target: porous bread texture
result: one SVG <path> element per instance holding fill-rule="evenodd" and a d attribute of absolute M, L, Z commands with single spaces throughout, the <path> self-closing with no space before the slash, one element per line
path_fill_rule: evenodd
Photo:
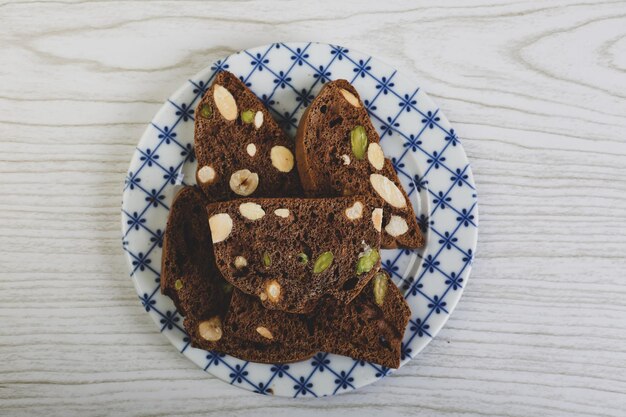
<path fill-rule="evenodd" d="M 285 134 L 273 119 L 264 105 L 245 85 L 242 81 L 230 72 L 223 71 L 218 73 L 197 106 L 194 114 L 195 120 L 195 152 L 198 162 L 196 177 L 198 185 L 210 201 L 219 201 L 249 196 L 268 197 L 301 196 L 301 188 L 294 158 L 295 142 Z"/>
<path fill-rule="evenodd" d="M 221 276 L 214 263 L 212 246 L 205 208 L 206 200 L 196 187 L 185 187 L 177 195 L 171 207 L 164 239 L 161 276 L 161 291 L 173 299 L 178 310 L 184 317 L 184 326 L 191 339 L 192 346 L 208 350 L 222 352 L 246 360 L 264 363 L 282 363 L 302 360 L 310 357 L 318 351 L 315 345 L 287 345 L 278 341 L 261 345 L 251 340 L 247 340 L 237 337 L 224 323 L 226 315 L 231 303 L 231 291 L 237 293 Z M 217 327 L 219 331 L 207 332 L 203 323 L 211 322 L 210 331 Z"/>
<path fill-rule="evenodd" d="M 259 297 L 265 308 L 297 313 L 311 312 L 323 296 L 330 296 L 342 303 L 347 303 L 356 297 L 380 267 L 380 233 L 372 219 L 372 214 L 381 204 L 380 199 L 363 196 L 352 196 L 327 199 L 246 199 L 210 204 L 207 208 L 212 235 L 219 241 L 214 246 L 216 265 L 226 280 L 245 293 Z M 245 266 L 241 266 L 241 258 L 245 259 Z"/>
<path fill-rule="evenodd" d="M 296 157 L 299 175 L 306 195 L 313 197 L 326 197 L 348 195 L 374 195 L 383 198 L 383 229 L 381 239 L 381 248 L 395 248 L 400 247 L 414 249 L 423 246 L 424 240 L 409 198 L 402 186 L 390 160 L 385 159 L 379 144 L 379 136 L 372 124 L 366 109 L 353 86 L 345 80 L 336 80 L 326 84 L 307 109 L 301 118 L 296 139 Z M 393 215 L 400 218 L 406 223 L 406 228 L 393 227 L 397 222 L 388 227 Z"/>
<path fill-rule="evenodd" d="M 401 344 L 405 329 L 410 317 L 410 310 L 399 290 L 386 274 L 380 273 L 385 281 L 383 292 L 378 294 L 379 304 L 374 292 L 375 280 L 371 281 L 351 303 L 345 305 L 332 298 L 325 298 L 311 314 L 293 314 L 264 308 L 255 298 L 238 291 L 234 291 L 230 309 L 226 318 L 226 327 L 239 338 L 265 346 L 280 342 L 302 351 L 308 346 L 316 346 L 318 350 L 347 356 L 361 360 L 365 360 L 391 368 L 398 368 L 401 357 Z"/>

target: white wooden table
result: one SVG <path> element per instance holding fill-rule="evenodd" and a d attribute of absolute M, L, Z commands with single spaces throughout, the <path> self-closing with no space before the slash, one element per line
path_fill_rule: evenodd
<path fill-rule="evenodd" d="M 546 416 L 626 416 L 626 2 L 481 0 L 427 1 L 358 1 L 317 2 L 235 1 L 205 2 L 54 1 L 2 2 L 0 12 L 0 416 L 178 415 L 281 416 L 329 415 Z M 234 388 L 204 373 L 173 348 L 142 309 L 129 278 L 120 243 L 120 201 L 124 176 L 134 147 L 149 120 L 172 91 L 212 60 L 237 50 L 278 40 L 331 42 L 366 51 L 417 77 L 456 127 L 472 163 L 479 193 L 481 219 L 478 254 L 468 289 L 446 327 L 422 354 L 392 377 L 348 395 L 316 400 L 267 398 Z"/>

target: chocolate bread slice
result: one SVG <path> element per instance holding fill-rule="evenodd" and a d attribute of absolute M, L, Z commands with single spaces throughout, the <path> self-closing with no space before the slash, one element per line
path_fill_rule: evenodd
<path fill-rule="evenodd" d="M 225 319 L 225 326 L 238 338 L 265 345 L 277 342 L 300 348 L 313 347 L 320 350 L 314 321 L 316 317 L 303 314 L 292 314 L 277 310 L 265 309 L 257 297 L 246 294 L 238 290 L 234 290 L 230 308 Z"/>
<path fill-rule="evenodd" d="M 316 313 L 318 326 L 317 332 L 320 337 L 320 347 L 325 351 L 368 361 L 392 368 L 398 368 L 400 364 L 402 340 L 411 312 L 404 298 L 397 287 L 384 272 L 379 272 L 357 297 L 350 304 L 324 303 Z"/>
<path fill-rule="evenodd" d="M 179 312 L 184 316 L 191 315 L 207 314 L 212 316 L 225 314 L 229 303 L 230 291 L 224 292 L 228 287 L 213 262 L 212 245 L 206 215 L 206 201 L 199 190 L 194 187 L 185 187 L 176 195 L 169 214 L 164 240 L 160 280 L 161 292 L 171 298 Z"/>
<path fill-rule="evenodd" d="M 236 337 L 228 327 L 223 324 L 227 312 L 230 307 L 232 287 L 223 279 L 215 266 L 209 228 L 205 209 L 206 201 L 199 190 L 194 187 L 185 187 L 177 195 L 171 208 L 164 240 L 161 275 L 161 291 L 173 299 L 179 311 L 185 316 L 184 326 L 191 339 L 192 346 L 224 353 L 246 360 L 265 363 L 290 362 L 305 359 L 317 352 L 317 347 L 313 345 L 274 342 L 262 344 Z M 237 299 L 236 293 L 232 298 Z"/>
<path fill-rule="evenodd" d="M 211 328 L 210 320 L 205 320 L 194 317 L 185 318 L 185 327 L 192 341 L 192 346 L 197 348 L 224 353 L 248 361 L 262 363 L 285 363 L 294 362 L 307 359 L 313 356 L 318 350 L 314 345 L 305 347 L 275 342 L 264 344 L 237 338 L 225 329 L 220 340 L 216 342 L 206 339 L 206 333 L 204 325 L 209 322 L 208 328 Z"/>
<path fill-rule="evenodd" d="M 196 174 L 197 183 L 210 201 L 219 201 L 247 196 L 264 197 L 275 197 L 300 196 L 302 192 L 294 159 L 295 143 L 279 127 L 261 101 L 232 73 L 224 71 L 217 74 L 212 84 L 200 101 L 195 112 L 195 151 L 198 161 L 198 168 Z"/>
<path fill-rule="evenodd" d="M 257 296 L 266 308 L 296 313 L 304 313 L 312 311 L 322 297 L 329 295 L 343 303 L 348 303 L 358 295 L 380 267 L 379 244 L 382 215 L 381 202 L 375 197 L 353 196 L 328 199 L 245 199 L 211 204 L 207 208 L 216 264 L 225 279 L 245 293 Z"/>
<path fill-rule="evenodd" d="M 296 139 L 296 156 L 299 173 L 306 196 L 325 197 L 345 195 L 379 195 L 384 201 L 384 214 L 381 244 L 382 248 L 392 248 L 401 247 L 414 249 L 422 246 L 424 242 L 411 202 L 402 187 L 392 164 L 384 155 L 379 143 L 379 137 L 357 92 L 351 84 L 345 80 L 336 80 L 325 85 L 301 118 Z"/>
<path fill-rule="evenodd" d="M 389 367 L 397 367 L 399 363 L 399 347 L 408 314 L 408 307 L 394 285 L 389 283 L 383 307 L 376 304 L 373 290 L 377 277 L 359 295 L 352 303 L 346 305 L 331 298 L 326 299 L 314 313 L 306 315 L 291 314 L 264 308 L 256 297 L 249 296 L 235 289 L 229 298 L 228 285 L 221 277 L 214 264 L 207 219 L 204 209 L 205 202 L 200 192 L 192 187 L 185 187 L 177 196 L 172 207 L 165 237 L 161 284 L 164 293 L 171 296 L 185 316 L 184 324 L 194 347 L 226 353 L 245 360 L 266 363 L 281 363 L 303 360 L 322 350 L 370 361 Z"/>
<path fill-rule="evenodd" d="M 234 290 L 230 309 L 226 317 L 225 326 L 237 338 L 256 342 L 260 349 L 275 342 L 279 342 L 301 350 L 308 346 L 314 346 L 319 350 L 365 360 L 391 368 L 396 368 L 400 365 L 402 339 L 410 314 L 409 308 L 399 290 L 384 272 L 378 272 L 374 278 L 350 304 L 343 304 L 328 296 L 311 314 L 293 314 L 266 309 L 253 297 Z"/>

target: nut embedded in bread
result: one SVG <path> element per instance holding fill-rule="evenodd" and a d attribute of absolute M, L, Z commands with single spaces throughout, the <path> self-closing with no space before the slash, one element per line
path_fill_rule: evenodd
<path fill-rule="evenodd" d="M 286 344 L 276 341 L 260 348 L 256 342 L 238 337 L 224 320 L 233 309 L 232 301 L 238 299 L 236 289 L 231 292 L 215 266 L 205 198 L 196 187 L 184 187 L 177 195 L 171 207 L 164 241 L 160 282 L 162 293 L 172 298 L 178 310 L 184 317 L 184 327 L 190 337 L 192 346 L 208 350 L 219 351 L 246 360 L 264 363 L 280 363 L 297 361 L 310 357 L 318 351 L 318 347 L 313 343 L 307 342 Z M 276 320 L 284 320 L 285 313 L 277 312 Z M 245 266 L 245 258 L 234 261 Z M 254 302 L 260 306 L 260 302 L 252 297 Z"/>
<path fill-rule="evenodd" d="M 266 308 L 296 313 L 310 312 L 323 296 L 332 296 L 340 302 L 347 303 L 357 296 L 380 266 L 380 228 L 372 219 L 372 213 L 380 209 L 381 200 L 372 197 L 352 196 L 324 199 L 249 199 L 215 203 L 207 207 L 213 241 L 216 264 L 225 279 L 245 293 L 259 297 Z M 238 268 L 234 261 L 243 256 L 247 262 L 245 266 Z M 309 261 L 302 263 L 303 255 Z"/>
<path fill-rule="evenodd" d="M 362 104 L 354 87 L 345 80 L 336 80 L 326 84 L 307 109 L 300 121 L 296 141 L 296 158 L 298 170 L 305 193 L 310 196 L 374 195 L 384 200 L 382 225 L 387 226 L 393 216 L 402 218 L 408 227 L 399 229 L 397 221 L 382 230 L 381 241 L 381 248 L 390 248 L 403 247 L 412 249 L 421 247 L 424 241 L 412 206 L 406 193 L 402 188 L 401 184 L 390 160 L 386 159 L 379 143 L 380 138 L 372 124 L 366 109 Z"/>
<path fill-rule="evenodd" d="M 246 86 L 241 80 L 231 73 L 224 71 L 217 74 L 196 108 L 194 147 L 198 162 L 198 170 L 196 174 L 199 186 L 209 201 L 219 201 L 249 196 L 262 197 L 281 197 L 301 195 L 301 187 L 293 156 L 295 149 L 294 141 L 286 135 L 272 118 L 265 106 Z"/>

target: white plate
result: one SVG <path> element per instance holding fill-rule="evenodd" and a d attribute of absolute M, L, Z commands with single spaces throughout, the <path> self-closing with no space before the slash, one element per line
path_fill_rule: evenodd
<path fill-rule="evenodd" d="M 301 114 L 328 80 L 343 78 L 349 80 L 359 92 L 381 137 L 381 144 L 387 157 L 391 158 L 403 185 L 410 197 L 428 242 L 422 251 L 394 250 L 382 251 L 383 265 L 403 292 L 412 312 L 402 345 L 402 366 L 427 345 L 443 326 L 459 300 L 469 276 L 476 245 L 478 217 L 476 192 L 469 164 L 457 135 L 439 109 L 420 88 L 416 80 L 363 53 L 337 46 L 313 43 L 280 43 L 245 50 L 217 62 L 190 79 L 172 95 L 155 116 L 140 140 L 132 159 L 124 188 L 122 210 L 123 247 L 127 254 L 132 279 L 144 308 L 176 348 L 204 370 L 233 385 L 260 393 L 294 397 L 334 395 L 367 385 L 389 374 L 389 369 L 370 363 L 332 354 L 320 353 L 308 360 L 284 365 L 271 365 L 248 362 L 230 356 L 192 348 L 182 325 L 182 318 L 169 298 L 159 294 L 159 279 L 163 235 L 171 202 L 179 184 L 194 184 L 196 163 L 193 150 L 194 108 L 216 72 L 225 69 L 237 75 L 262 99 L 289 134 L 294 135 Z"/>

